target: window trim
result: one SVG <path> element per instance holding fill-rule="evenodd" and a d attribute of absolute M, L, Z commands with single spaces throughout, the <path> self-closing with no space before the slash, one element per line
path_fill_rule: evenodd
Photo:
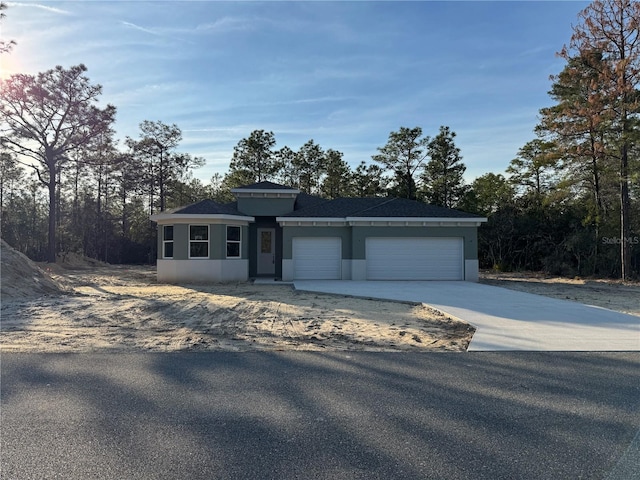
<path fill-rule="evenodd" d="M 225 248 L 226 258 L 231 259 L 238 259 L 242 258 L 242 227 L 238 225 L 226 225 L 226 239 Z M 229 228 L 239 228 L 239 240 L 229 240 Z M 229 244 L 238 244 L 238 256 L 232 256 L 228 255 L 228 250 Z"/>
<path fill-rule="evenodd" d="M 166 247 L 168 243 L 172 243 L 172 251 L 175 255 L 174 249 L 175 245 L 174 240 L 175 230 L 174 225 L 163 225 L 162 232 L 162 259 L 173 259 L 175 256 L 166 256 Z M 171 240 L 166 240 L 166 228 L 171 227 L 172 231 Z"/>
<path fill-rule="evenodd" d="M 195 260 L 208 260 L 211 254 L 210 241 L 211 238 L 210 225 L 206 224 L 189 224 L 188 235 L 188 258 Z M 207 240 L 191 240 L 191 227 L 207 227 Z M 191 247 L 193 243 L 206 243 L 207 247 L 207 252 L 206 256 L 191 256 Z"/>

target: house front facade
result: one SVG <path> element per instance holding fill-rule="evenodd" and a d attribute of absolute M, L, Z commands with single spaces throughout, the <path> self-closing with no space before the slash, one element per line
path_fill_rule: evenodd
<path fill-rule="evenodd" d="M 478 281 L 477 227 L 487 219 L 463 212 L 399 198 L 342 198 L 328 200 L 308 195 L 293 188 L 268 182 L 261 182 L 231 190 L 237 202 L 220 204 L 208 199 L 186 207 L 153 215 L 151 219 L 158 224 L 158 250 L 157 273 L 159 281 L 173 283 L 243 281 L 259 277 L 270 277 L 284 281 L 312 279 L 365 280 L 455 280 Z"/>

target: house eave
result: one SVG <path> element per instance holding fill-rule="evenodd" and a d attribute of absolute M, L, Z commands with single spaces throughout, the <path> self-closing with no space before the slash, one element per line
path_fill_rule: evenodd
<path fill-rule="evenodd" d="M 442 227 L 479 227 L 482 223 L 487 221 L 487 218 L 472 217 L 474 218 L 456 217 L 345 217 L 350 226 L 419 226 Z"/>
<path fill-rule="evenodd" d="M 347 226 L 348 224 L 345 218 L 335 217 L 275 217 L 280 226 Z"/>
<path fill-rule="evenodd" d="M 219 214 L 188 214 L 166 213 L 160 213 L 149 216 L 151 220 L 159 224 L 167 224 L 194 223 L 198 222 L 211 224 L 216 223 L 222 223 L 231 222 L 245 224 L 256 221 L 254 217 L 241 215 Z"/>
<path fill-rule="evenodd" d="M 332 217 L 277 217 L 276 221 L 282 226 L 381 226 L 404 227 L 479 227 L 482 222 L 486 222 L 487 218 L 459 218 L 453 217 L 449 218 L 425 217 Z"/>

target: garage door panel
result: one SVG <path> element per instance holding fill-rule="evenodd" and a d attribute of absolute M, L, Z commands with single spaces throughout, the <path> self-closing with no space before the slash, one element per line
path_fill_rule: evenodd
<path fill-rule="evenodd" d="M 417 237 L 415 238 L 367 238 L 366 243 L 367 278 L 373 280 L 463 280 L 463 243 L 462 238 L 431 238 Z"/>
<path fill-rule="evenodd" d="M 297 237 L 293 239 L 292 249 L 294 270 L 294 279 L 302 280 L 307 279 L 341 279 L 341 238 L 315 238 Z"/>

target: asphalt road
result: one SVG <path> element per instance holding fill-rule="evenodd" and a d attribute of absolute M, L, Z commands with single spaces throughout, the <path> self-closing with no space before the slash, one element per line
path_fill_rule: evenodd
<path fill-rule="evenodd" d="M 444 353 L 428 354 L 334 353 L 211 353 L 161 354 L 1 354 L 0 478 L 5 479 L 430 479 L 593 479 L 616 480 L 640 478 L 640 353 Z"/>

